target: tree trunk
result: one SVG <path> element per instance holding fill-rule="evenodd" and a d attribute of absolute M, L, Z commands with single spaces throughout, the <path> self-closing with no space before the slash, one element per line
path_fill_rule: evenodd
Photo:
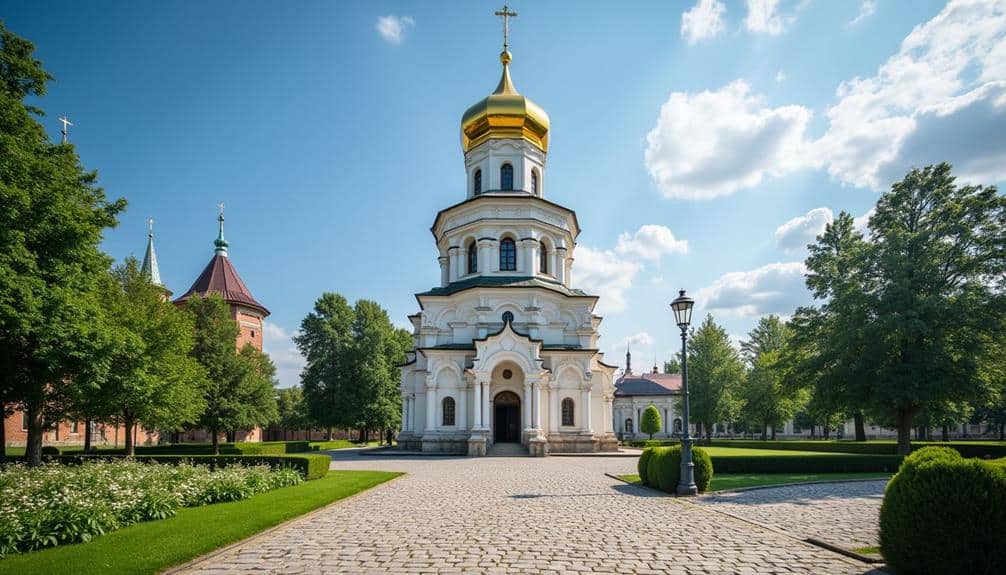
<path fill-rule="evenodd" d="M 210 430 L 212 435 L 212 440 L 211 438 L 212 446 L 212 451 L 213 455 L 220 455 L 219 438 L 219 430 L 215 428 Z"/>
<path fill-rule="evenodd" d="M 941 439 L 944 443 L 949 441 L 949 427 L 947 424 L 943 424 L 941 430 Z"/>
<path fill-rule="evenodd" d="M 92 440 L 92 421 L 89 419 L 85 419 L 84 448 L 85 452 L 89 452 L 91 450 Z"/>
<path fill-rule="evenodd" d="M 6 462 L 6 437 L 5 433 L 6 423 L 6 416 L 5 411 L 6 407 L 4 402 L 0 401 L 0 464 Z"/>
<path fill-rule="evenodd" d="M 776 439 L 776 427 L 777 426 L 773 425 L 771 427 L 771 440 L 775 441 Z"/>
<path fill-rule="evenodd" d="M 830 431 L 830 426 L 827 422 L 822 426 L 823 428 L 823 436 L 824 440 L 828 440 L 829 439 Z"/>
<path fill-rule="evenodd" d="M 812 424 L 810 428 L 811 434 L 811 440 L 816 439 L 816 425 Z"/>
<path fill-rule="evenodd" d="M 332 441 L 333 439 L 333 429 L 330 425 L 327 429 L 326 437 L 326 441 Z"/>
<path fill-rule="evenodd" d="M 853 415 L 854 419 L 855 435 L 855 441 L 862 442 L 867 441 L 865 429 L 865 420 L 862 411 L 856 411 Z"/>
<path fill-rule="evenodd" d="M 760 438 L 762 441 L 766 441 L 768 437 L 767 424 L 763 424 Z"/>
<path fill-rule="evenodd" d="M 128 413 L 124 413 L 123 418 L 124 426 L 126 430 L 124 447 L 126 456 L 129 457 L 135 456 L 135 436 L 133 431 L 135 423 L 133 416 Z"/>
<path fill-rule="evenodd" d="M 914 414 L 914 410 L 908 409 L 902 409 L 897 411 L 896 418 L 898 429 L 898 434 L 897 455 L 908 455 L 911 451 L 911 439 L 912 421 Z"/>
<path fill-rule="evenodd" d="M 28 415 L 28 433 L 26 449 L 26 459 L 28 467 L 38 467 L 41 463 L 41 454 L 43 435 L 44 432 L 42 402 L 39 397 L 30 397 L 26 403 L 26 407 Z"/>
<path fill-rule="evenodd" d="M 999 440 L 1002 441 L 1006 440 L 1006 422 L 1002 423 L 1000 423 L 999 428 Z"/>

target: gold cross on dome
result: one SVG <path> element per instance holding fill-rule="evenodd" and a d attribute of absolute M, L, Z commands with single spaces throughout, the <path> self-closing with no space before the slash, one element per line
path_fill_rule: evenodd
<path fill-rule="evenodd" d="M 504 5 L 501 11 L 496 11 L 494 14 L 503 18 L 504 28 L 503 26 L 504 36 L 504 42 L 503 46 L 505 52 L 508 48 L 509 20 L 509 18 L 518 16 L 518 14 L 509 10 L 508 5 Z"/>
<path fill-rule="evenodd" d="M 223 202 L 221 202 L 217 204 L 217 206 L 219 210 L 219 215 L 222 216 L 223 216 L 225 206 Z"/>

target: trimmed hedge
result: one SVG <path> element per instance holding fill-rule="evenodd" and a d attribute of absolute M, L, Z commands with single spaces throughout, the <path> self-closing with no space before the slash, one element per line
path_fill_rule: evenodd
<path fill-rule="evenodd" d="M 311 451 L 310 443 L 306 441 L 289 441 L 287 442 L 254 442 L 220 443 L 219 448 L 221 455 L 280 455 L 292 453 L 305 453 Z M 134 448 L 137 455 L 212 455 L 212 444 L 206 443 L 181 443 L 177 444 L 149 445 L 139 445 Z M 92 454 L 121 455 L 125 453 L 124 449 L 102 449 L 90 452 L 75 448 L 65 448 L 60 451 L 63 455 L 88 455 Z"/>
<path fill-rule="evenodd" d="M 647 465 L 649 460 L 653 454 L 653 449 L 644 449 L 637 462 L 637 469 L 640 480 L 644 485 L 648 485 L 647 474 Z"/>
<path fill-rule="evenodd" d="M 714 456 L 713 462 L 718 473 L 729 474 L 777 473 L 839 473 L 862 472 L 897 472 L 903 458 L 899 456 L 848 454 L 823 457 L 805 457 L 796 455 L 760 456 Z"/>
<path fill-rule="evenodd" d="M 648 447 L 641 456 L 638 464 L 641 480 L 644 484 L 669 493 L 675 493 L 681 476 L 681 456 L 682 450 L 679 445 L 669 447 Z M 706 491 L 713 476 L 713 461 L 706 452 L 700 448 L 693 447 L 692 452 L 694 468 L 695 482 L 700 493 Z"/>
<path fill-rule="evenodd" d="M 291 467 L 297 469 L 307 481 L 324 477 L 328 472 L 331 459 L 328 455 L 321 454 L 245 455 L 202 455 L 198 454 L 184 455 L 168 454 L 170 455 L 138 455 L 134 458 L 139 461 L 169 464 L 176 464 L 187 461 L 194 464 L 207 465 L 212 468 L 234 464 L 249 465 L 266 464 L 274 468 Z M 49 458 L 67 464 L 74 464 L 89 460 L 102 459 L 118 459 L 124 456 L 111 454 L 100 454 L 96 455 L 65 455 Z"/>
<path fill-rule="evenodd" d="M 906 458 L 900 470 L 887 487 L 880 513 L 880 542 L 881 552 L 888 564 L 900 575 L 959 574 L 989 575 L 1002 572 L 1006 559 L 1006 475 L 1006 459 L 991 461 L 964 458 L 955 449 L 931 446 L 919 450 Z"/>
<path fill-rule="evenodd" d="M 865 455 L 897 455 L 897 444 L 893 442 L 868 442 L 813 440 L 788 440 L 766 441 L 737 439 L 739 440 L 715 440 L 709 443 L 703 442 L 705 446 L 754 449 L 860 454 Z M 953 448 L 964 457 L 990 459 L 1006 457 L 1006 443 L 971 442 L 960 441 L 956 442 L 912 442 L 912 449 L 916 451 L 928 446 L 940 446 Z M 680 444 L 678 440 L 666 439 L 664 440 L 635 440 L 623 442 L 626 446 L 641 448 L 653 446 L 668 446 Z"/>

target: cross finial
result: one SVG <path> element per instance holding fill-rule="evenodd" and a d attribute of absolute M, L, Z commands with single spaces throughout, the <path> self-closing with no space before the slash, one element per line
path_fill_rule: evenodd
<path fill-rule="evenodd" d="M 147 218 L 148 228 L 148 234 L 151 238 L 153 235 L 153 228 L 154 220 L 151 216 Z"/>
<path fill-rule="evenodd" d="M 503 18 L 503 23 L 504 41 L 503 46 L 505 52 L 508 48 L 509 20 L 509 18 L 518 16 L 518 14 L 509 10 L 508 5 L 504 5 L 501 11 L 496 11 L 494 14 Z"/>
<path fill-rule="evenodd" d="M 219 219 L 223 219 L 224 210 L 225 204 L 221 202 L 217 204 L 217 206 L 219 210 Z"/>
<path fill-rule="evenodd" d="M 68 127 L 73 125 L 68 118 L 64 115 L 59 117 L 58 119 L 63 125 L 61 132 L 62 139 L 62 143 L 66 143 L 68 139 Z"/>

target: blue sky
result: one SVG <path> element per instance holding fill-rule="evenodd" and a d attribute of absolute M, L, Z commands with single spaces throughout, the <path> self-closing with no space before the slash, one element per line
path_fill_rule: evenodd
<path fill-rule="evenodd" d="M 888 185 L 912 166 L 951 159 L 965 180 L 992 185 L 1006 179 L 1006 8 L 1001 0 L 959 2 L 690 0 L 681 2 L 520 2 L 511 30 L 512 74 L 518 89 L 539 103 L 552 117 L 546 197 L 576 210 L 583 229 L 575 255 L 574 285 L 601 294 L 602 348 L 618 363 L 631 339 L 637 366 L 668 358 L 679 346 L 667 304 L 683 286 L 699 298 L 698 314 L 712 313 L 739 340 L 765 312 L 786 314 L 809 300 L 802 282 L 803 245 L 840 209 L 863 217 Z M 436 211 L 465 198 L 459 122 L 463 110 L 496 87 L 501 30 L 494 2 L 18 2 L 3 0 L 0 13 L 9 28 L 35 42 L 38 56 L 56 79 L 41 102 L 52 138 L 59 138 L 59 114 L 71 116 L 71 136 L 86 167 L 96 169 L 109 195 L 129 199 L 129 208 L 103 245 L 115 258 L 143 254 L 147 216 L 154 216 L 162 279 L 178 295 L 186 290 L 212 255 L 217 201 L 225 203 L 232 260 L 257 298 L 272 310 L 266 343 L 286 384 L 296 383 L 299 363 L 288 339 L 323 290 L 380 301 L 399 325 L 418 307 L 412 295 L 439 283 L 437 253 L 429 228 Z"/>

